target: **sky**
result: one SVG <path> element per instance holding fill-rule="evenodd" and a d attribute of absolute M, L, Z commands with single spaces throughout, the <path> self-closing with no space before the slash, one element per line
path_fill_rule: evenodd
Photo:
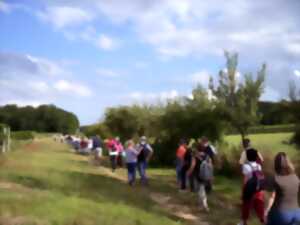
<path fill-rule="evenodd" d="M 161 102 L 181 96 L 190 96 L 193 88 L 198 84 L 207 87 L 210 75 L 216 80 L 218 72 L 225 68 L 224 50 L 239 53 L 239 79 L 243 79 L 243 74 L 248 73 L 255 75 L 263 63 L 267 63 L 267 75 L 262 100 L 277 101 L 287 97 L 289 82 L 294 82 L 300 88 L 300 0 L 294 0 L 233 0 L 229 1 L 217 0 L 203 1 L 193 0 L 27 0 L 0 0 L 0 105 L 11 104 L 37 106 L 43 104 L 52 104 L 75 113 L 83 125 L 95 123 L 102 118 L 107 107 L 137 103 L 145 103 Z"/>

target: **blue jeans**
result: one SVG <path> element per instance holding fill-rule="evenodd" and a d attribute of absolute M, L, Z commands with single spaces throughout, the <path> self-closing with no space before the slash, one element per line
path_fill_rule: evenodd
<path fill-rule="evenodd" d="M 133 163 L 127 163 L 128 177 L 128 181 L 131 186 L 135 181 L 136 177 L 136 164 L 135 162 Z"/>
<path fill-rule="evenodd" d="M 268 220 L 267 225 L 296 225 L 300 224 L 300 210 L 299 208 L 297 209 L 283 210 L 275 209 L 271 210 L 268 216 Z"/>
<path fill-rule="evenodd" d="M 177 158 L 176 161 L 176 172 L 177 182 L 180 183 L 181 181 L 181 176 L 182 172 L 181 174 L 182 167 L 183 165 L 182 160 L 181 160 Z"/>
<path fill-rule="evenodd" d="M 142 183 L 147 183 L 146 168 L 147 170 L 147 162 L 145 161 L 141 161 L 137 163 L 138 170 L 141 180 Z"/>

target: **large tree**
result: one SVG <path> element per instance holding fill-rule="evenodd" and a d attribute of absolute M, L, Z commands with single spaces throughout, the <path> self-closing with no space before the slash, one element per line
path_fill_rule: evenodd
<path fill-rule="evenodd" d="M 266 66 L 264 63 L 261 68 L 258 72 L 256 78 L 250 73 L 244 75 L 244 79 L 241 81 L 239 81 L 238 76 L 239 73 L 237 68 L 238 64 L 238 54 L 236 53 L 230 54 L 229 52 L 225 52 L 226 62 L 226 69 L 219 72 L 219 78 L 218 83 L 216 88 L 213 80 L 211 77 L 209 87 L 219 104 L 223 109 L 226 113 L 232 126 L 239 132 L 243 139 L 247 134 L 249 127 L 257 123 L 259 118 L 257 114 L 258 106 L 258 102 L 260 97 L 263 92 L 263 86 L 265 78 L 266 70 Z"/>

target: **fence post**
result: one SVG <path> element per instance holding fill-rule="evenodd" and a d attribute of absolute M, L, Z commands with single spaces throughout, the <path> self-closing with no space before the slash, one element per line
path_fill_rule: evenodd
<path fill-rule="evenodd" d="M 0 142 L 2 142 L 1 145 L 1 152 L 4 153 L 5 153 L 5 138 L 2 138 L 4 139 Z M 5 126 L 1 127 L 1 131 L 0 132 L 3 133 L 3 137 L 5 134 L 5 127 L 3 127 Z"/>

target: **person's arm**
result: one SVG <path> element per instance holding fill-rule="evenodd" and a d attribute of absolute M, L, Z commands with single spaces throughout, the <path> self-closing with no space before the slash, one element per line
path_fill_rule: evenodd
<path fill-rule="evenodd" d="M 261 162 L 265 162 L 264 161 L 263 157 L 260 152 L 258 152 L 258 156 Z"/>
<path fill-rule="evenodd" d="M 153 150 L 151 146 L 148 144 L 147 147 L 149 151 L 149 153 L 146 160 L 148 161 L 152 158 L 153 154 Z"/>
<path fill-rule="evenodd" d="M 275 201 L 276 193 L 274 190 L 271 194 L 271 196 L 268 201 L 267 208 L 266 206 L 265 213 L 264 213 L 266 220 L 268 215 L 268 214 L 270 210 L 273 205 L 274 201 Z"/>
<path fill-rule="evenodd" d="M 239 163 L 241 165 L 243 165 L 246 161 L 246 156 L 245 151 L 243 151 L 240 158 Z"/>
<path fill-rule="evenodd" d="M 196 161 L 195 157 L 192 157 L 192 160 L 191 165 L 187 172 L 187 173 L 189 177 L 192 173 L 196 165 Z"/>

